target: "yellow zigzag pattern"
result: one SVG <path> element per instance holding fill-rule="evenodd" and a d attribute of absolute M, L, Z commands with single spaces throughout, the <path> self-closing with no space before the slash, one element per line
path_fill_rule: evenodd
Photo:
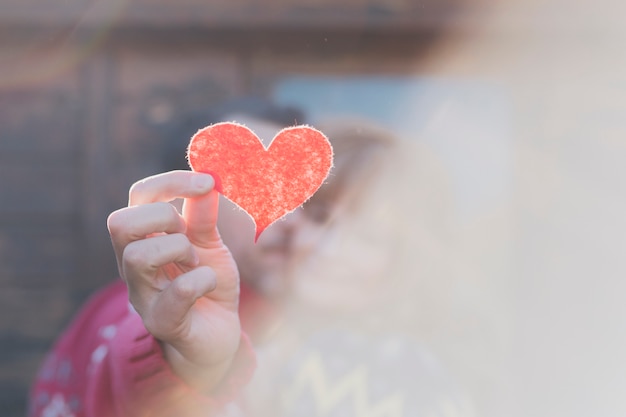
<path fill-rule="evenodd" d="M 323 416 L 328 414 L 341 400 L 351 397 L 355 417 L 402 417 L 404 409 L 404 397 L 399 393 L 395 393 L 384 398 L 374 404 L 369 403 L 367 394 L 368 376 L 366 367 L 361 364 L 336 382 L 329 381 L 321 356 L 317 351 L 310 354 L 301 367 L 292 386 L 284 394 L 286 409 L 290 410 L 298 399 L 299 395 L 309 387 L 311 388 L 318 415 Z"/>

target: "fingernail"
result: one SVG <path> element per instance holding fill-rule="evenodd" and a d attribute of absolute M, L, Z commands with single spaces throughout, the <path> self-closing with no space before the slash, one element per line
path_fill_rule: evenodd
<path fill-rule="evenodd" d="M 207 191 L 211 189 L 214 185 L 214 181 L 211 175 L 205 174 L 197 174 L 199 175 L 195 175 L 192 179 L 192 183 L 196 188 L 201 190 L 203 191 Z"/>

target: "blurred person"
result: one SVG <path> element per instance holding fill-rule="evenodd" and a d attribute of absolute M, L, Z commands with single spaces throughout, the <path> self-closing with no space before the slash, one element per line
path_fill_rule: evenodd
<path fill-rule="evenodd" d="M 254 355 L 247 336 L 240 331 L 239 310 L 239 269 L 230 251 L 223 243 L 216 229 L 218 196 L 213 189 L 213 179 L 208 175 L 178 170 L 150 177 L 135 183 L 129 191 L 129 206 L 111 214 L 108 224 L 121 278 L 95 294 L 86 304 L 55 343 L 33 383 L 29 406 L 29 416 L 55 417 L 59 416 L 213 415 L 233 400 L 254 369 Z M 189 115 L 188 123 L 181 125 L 178 133 L 196 123 L 200 126 L 241 117 L 262 137 L 271 137 L 282 127 L 296 123 L 302 114 L 290 108 L 278 108 L 262 100 L 250 98 L 231 101 L 215 108 Z M 266 231 L 256 247 L 249 244 L 250 256 L 240 263 L 243 277 L 254 271 L 261 281 L 266 274 L 275 274 L 283 269 L 289 255 L 292 221 L 287 220 Z M 225 207 L 222 223 L 235 257 L 242 259 L 239 242 L 245 241 L 249 220 Z M 269 305 L 251 291 L 245 291 L 245 305 L 251 306 L 249 313 L 243 313 L 246 328 L 254 334 L 257 323 L 247 323 L 269 315 Z M 173 138 L 167 144 L 163 164 L 166 169 L 185 161 L 185 152 L 190 134 Z"/>
<path fill-rule="evenodd" d="M 136 182 L 129 192 L 129 206 L 112 214 L 109 219 L 109 227 L 122 279 L 96 294 L 63 333 L 48 356 L 33 386 L 30 407 L 31 416 L 78 415 L 134 415 L 138 413 L 180 413 L 192 415 L 200 409 L 212 413 L 234 398 L 238 387 L 249 378 L 254 363 L 246 335 L 237 336 L 243 320 L 245 329 L 255 335 L 272 322 L 267 313 L 288 292 L 289 282 L 286 278 L 295 258 L 302 258 L 308 239 L 299 236 L 325 224 L 333 199 L 318 197 L 274 225 L 262 234 L 257 244 L 253 244 L 253 226 L 247 215 L 224 200 L 217 233 L 217 200 L 210 177 L 183 171 L 172 171 Z M 237 119 L 252 128 L 267 143 L 282 126 L 273 121 L 266 111 L 267 107 L 252 99 L 212 113 L 223 120 Z M 239 271 L 244 282 L 240 314 L 236 314 L 239 302 Z M 181 197 L 185 200 L 179 214 L 169 203 Z M 199 219 L 203 211 L 207 217 L 205 223 Z"/>
<path fill-rule="evenodd" d="M 112 213 L 108 223 L 122 279 L 96 295 L 61 337 L 39 373 L 31 398 L 31 416 L 57 416 L 214 415 L 224 411 L 254 415 L 307 415 L 293 406 L 309 404 L 308 412 L 320 415 L 330 412 L 358 416 L 385 411 L 399 415 L 415 415 L 416 410 L 444 410 L 471 415 L 464 398 L 444 369 L 418 342 L 426 326 L 436 334 L 432 316 L 413 314 L 427 308 L 432 292 L 419 295 L 417 283 L 429 281 L 409 267 L 438 257 L 437 232 L 446 204 L 439 205 L 444 187 L 425 187 L 426 206 L 438 214 L 428 219 L 406 179 L 411 177 L 418 162 L 419 180 L 431 185 L 432 165 L 426 158 L 416 159 L 387 132 L 362 121 L 354 123 L 323 126 L 335 148 L 335 165 L 327 182 L 305 205 L 264 231 L 255 246 L 253 224 L 246 214 L 223 199 L 217 216 L 218 199 L 210 176 L 186 171 L 171 171 L 139 181 L 130 190 L 128 207 Z M 247 125 L 267 143 L 281 127 L 241 111 L 223 112 L 221 120 L 236 120 Z M 239 395 L 254 370 L 254 353 L 242 329 L 254 335 L 261 366 L 251 388 Z M 321 359 L 348 364 L 333 383 Z M 371 394 L 370 380 L 393 391 Z M 178 197 L 185 199 L 179 212 L 167 204 Z M 416 385 L 422 390 L 420 396 L 407 396 L 406 390 Z"/>
<path fill-rule="evenodd" d="M 443 358 L 438 357 L 441 345 L 440 336 L 446 333 L 454 314 L 455 290 L 445 257 L 450 256 L 447 217 L 448 199 L 445 175 L 436 158 L 424 147 L 401 140 L 389 132 L 364 120 L 337 120 L 316 125 L 330 138 L 336 152 L 335 175 L 315 198 L 328 198 L 332 203 L 323 228 L 303 233 L 301 237 L 309 240 L 308 251 L 292 265 L 289 295 L 284 302 L 284 319 L 268 341 L 258 348 L 259 368 L 246 392 L 249 409 L 262 416 L 356 416 L 381 415 L 398 416 L 434 415 L 474 416 L 475 412 L 470 396 Z"/>
<path fill-rule="evenodd" d="M 307 291 L 301 287 L 304 280 L 298 278 L 301 265 L 317 247 L 326 245 L 324 238 L 332 224 L 341 223 L 343 215 L 354 216 L 340 209 L 360 194 L 367 181 L 386 172 L 389 155 L 396 146 L 398 141 L 391 132 L 364 119 L 360 118 L 321 122 L 322 129 L 327 130 L 334 152 L 334 165 L 329 176 L 321 187 L 303 206 L 276 222 L 261 234 L 258 241 L 254 244 L 254 224 L 246 213 L 224 197 L 220 195 L 220 212 L 217 223 L 221 238 L 232 253 L 240 271 L 241 285 L 240 317 L 244 328 L 253 341 L 262 343 L 282 321 L 285 309 L 293 299 L 295 291 Z M 278 106 L 268 101 L 252 97 L 227 102 L 192 118 L 214 122 L 227 121 L 237 121 L 249 127 L 267 147 L 280 129 L 296 121 L 300 123 L 306 122 L 305 115 L 296 108 Z M 183 157 L 188 141 L 179 139 L 192 135 L 184 126 L 168 140 L 162 166 L 167 171 L 187 168 L 187 162 Z M 332 284 L 336 294 L 340 284 L 336 281 Z M 351 206 L 354 213 L 359 212 L 354 201 Z M 318 277 L 312 281 L 320 282 Z"/>

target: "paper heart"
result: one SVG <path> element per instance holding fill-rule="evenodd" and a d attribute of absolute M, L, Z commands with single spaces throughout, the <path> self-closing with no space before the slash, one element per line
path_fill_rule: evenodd
<path fill-rule="evenodd" d="M 254 242 L 267 227 L 305 202 L 319 189 L 331 169 L 333 153 L 329 141 L 319 130 L 306 126 L 298 126 L 282 129 L 266 149 L 260 140 L 248 127 L 232 122 L 213 124 L 198 131 L 191 139 L 188 150 L 188 160 L 192 170 L 211 174 L 215 178 L 215 189 L 241 208 L 253 218 L 256 230 Z"/>

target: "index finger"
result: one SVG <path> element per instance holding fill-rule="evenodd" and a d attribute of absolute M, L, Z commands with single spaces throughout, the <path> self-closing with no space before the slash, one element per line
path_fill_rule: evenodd
<path fill-rule="evenodd" d="M 173 200 L 177 198 L 188 198 L 201 196 L 213 189 L 214 185 L 213 177 L 208 174 L 180 170 L 178 171 L 172 171 L 152 176 L 139 181 L 132 185 L 129 191 L 129 206 L 133 206 L 157 202 L 164 202 Z"/>

